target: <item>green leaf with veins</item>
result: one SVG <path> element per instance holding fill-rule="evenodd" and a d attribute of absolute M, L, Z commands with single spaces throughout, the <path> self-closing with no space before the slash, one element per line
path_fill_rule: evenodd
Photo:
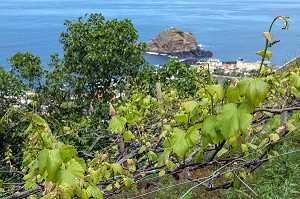
<path fill-rule="evenodd" d="M 188 119 L 189 121 L 188 114 L 176 114 L 178 115 L 174 115 L 174 118 L 177 123 L 182 124 L 188 124 Z"/>
<path fill-rule="evenodd" d="M 183 105 L 184 108 L 187 113 L 191 113 L 196 107 L 197 109 L 199 105 L 198 102 L 194 101 L 187 101 L 189 102 L 184 102 Z"/>
<path fill-rule="evenodd" d="M 268 84 L 260 79 L 257 79 L 247 78 L 242 80 L 238 83 L 238 87 L 242 96 L 246 96 L 246 97 L 253 106 L 255 106 L 264 101 L 267 95 L 268 91 Z"/>
<path fill-rule="evenodd" d="M 216 118 L 215 128 L 220 131 L 220 132 L 224 137 L 227 140 L 242 133 L 245 133 L 247 129 L 250 125 L 252 121 L 252 115 L 247 111 L 249 110 L 242 107 L 237 108 L 237 104 L 231 103 L 223 106 L 218 114 Z"/>
<path fill-rule="evenodd" d="M 206 88 L 209 94 L 212 96 L 215 103 L 222 101 L 223 97 L 224 99 L 224 94 L 223 87 L 220 85 L 208 85 Z"/>
<path fill-rule="evenodd" d="M 223 141 L 224 139 L 223 135 L 221 134 L 219 130 L 216 130 L 215 125 L 217 116 L 211 115 L 213 116 L 209 116 L 204 120 L 202 128 L 202 132 L 204 136 L 204 137 L 209 136 L 213 144 L 217 144 Z"/>
<path fill-rule="evenodd" d="M 38 167 L 38 162 L 36 158 L 31 165 L 29 172 L 23 177 L 23 180 L 27 181 L 26 182 L 24 186 L 25 190 L 27 190 L 36 186 L 35 179 L 37 174 L 36 170 Z"/>
<path fill-rule="evenodd" d="M 290 86 L 291 95 L 292 93 L 296 98 L 300 98 L 300 92 L 298 88 L 297 90 L 294 86 Z"/>
<path fill-rule="evenodd" d="M 183 158 L 187 151 L 188 151 L 189 147 L 189 146 L 185 139 L 186 134 L 184 130 L 178 128 L 174 128 L 173 131 L 173 133 L 170 140 L 172 150 L 180 157 Z"/>
<path fill-rule="evenodd" d="M 103 199 L 103 197 L 104 199 L 103 194 L 99 187 L 95 186 L 92 186 L 92 185 L 87 188 L 90 189 L 91 193 L 92 196 L 97 199 Z"/>
<path fill-rule="evenodd" d="M 195 125 L 190 127 L 187 131 L 185 137 L 185 139 L 190 147 L 193 147 L 197 145 L 199 141 L 200 137 L 199 128 L 200 130 L 201 126 L 200 124 L 195 124 Z"/>
<path fill-rule="evenodd" d="M 171 152 L 172 151 L 168 148 L 166 148 L 163 153 L 160 154 L 158 158 L 158 167 L 160 167 L 164 165 L 165 163 L 165 159 L 166 161 L 167 156 L 169 156 L 169 155 Z"/>
<path fill-rule="evenodd" d="M 152 151 L 149 151 L 147 154 L 150 161 L 154 161 L 158 158 L 156 154 Z"/>
<path fill-rule="evenodd" d="M 60 150 L 58 149 L 48 150 L 50 149 L 45 149 L 41 151 L 38 157 L 38 167 L 41 175 L 43 175 L 46 170 L 47 172 L 49 181 L 53 180 L 59 168 L 62 164 L 63 161 L 60 152 Z"/>
<path fill-rule="evenodd" d="M 187 101 L 189 102 L 184 102 L 183 105 L 184 109 L 188 114 L 189 112 L 189 118 L 191 122 L 195 122 L 198 118 L 198 113 L 199 113 L 198 111 L 199 103 L 195 101 Z"/>
<path fill-rule="evenodd" d="M 72 159 L 66 163 L 65 166 L 66 167 L 61 167 L 58 171 L 53 182 L 56 183 L 61 184 L 66 183 L 72 185 L 73 185 L 77 182 L 76 178 L 83 178 L 84 176 L 85 169 L 81 166 L 81 164 L 74 159 Z"/>
<path fill-rule="evenodd" d="M 117 163 L 112 163 L 110 166 L 116 175 L 117 174 L 123 174 L 123 169 L 121 165 Z"/>
<path fill-rule="evenodd" d="M 64 183 L 60 185 L 59 188 L 61 190 L 61 194 L 60 198 L 65 199 L 72 199 L 72 197 L 74 194 L 74 192 L 76 188 L 72 183 L 72 185 L 70 184 Z M 51 198 L 53 198 L 52 196 Z"/>
<path fill-rule="evenodd" d="M 232 86 L 229 86 L 226 91 L 226 96 L 230 101 L 231 102 L 236 103 L 240 96 L 239 91 L 239 90 Z"/>
<path fill-rule="evenodd" d="M 294 73 L 292 73 L 292 75 L 290 77 L 290 81 L 291 85 L 298 89 L 300 88 L 300 76 L 299 76 Z"/>
<path fill-rule="evenodd" d="M 123 133 L 123 137 L 125 141 L 129 141 L 135 137 L 131 131 L 126 131 Z"/>
<path fill-rule="evenodd" d="M 241 103 L 239 107 L 239 110 L 242 110 L 249 113 L 251 113 L 256 109 L 252 106 L 253 105 L 249 103 L 251 102 L 245 101 Z"/>
<path fill-rule="evenodd" d="M 129 178 L 126 177 L 124 178 L 123 179 L 125 187 L 130 188 L 133 183 L 134 185 L 134 182 Z"/>
<path fill-rule="evenodd" d="M 110 129 L 112 133 L 117 133 L 121 132 L 124 128 L 127 121 L 126 122 L 126 118 L 118 116 L 113 116 L 115 117 L 112 117 L 109 123 L 109 131 Z"/>
<path fill-rule="evenodd" d="M 74 146 L 70 145 L 65 145 L 61 147 L 60 150 L 60 154 L 63 160 L 65 160 L 66 157 L 76 157 L 78 153 L 77 152 Z"/>

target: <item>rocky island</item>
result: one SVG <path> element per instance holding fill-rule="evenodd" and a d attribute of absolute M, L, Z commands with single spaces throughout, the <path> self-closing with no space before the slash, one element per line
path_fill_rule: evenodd
<path fill-rule="evenodd" d="M 147 48 L 148 46 L 150 52 L 153 52 L 162 54 L 166 54 L 179 57 L 179 58 L 196 57 L 212 57 L 213 53 L 209 51 L 202 50 L 199 46 L 195 38 L 192 33 L 188 32 L 184 32 L 179 29 L 175 28 L 169 28 L 159 33 L 156 38 L 152 39 L 150 40 L 152 41 L 147 42 Z"/>

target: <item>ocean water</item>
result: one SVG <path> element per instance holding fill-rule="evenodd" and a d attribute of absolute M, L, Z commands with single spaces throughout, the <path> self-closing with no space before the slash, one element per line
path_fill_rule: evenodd
<path fill-rule="evenodd" d="M 170 27 L 176 27 L 193 33 L 199 44 L 203 44 L 203 49 L 212 51 L 215 58 L 227 61 L 243 58 L 250 61 L 256 61 L 260 59 L 255 53 L 264 48 L 264 39 L 261 32 L 267 31 L 274 17 L 278 15 L 286 15 L 290 17 L 290 26 L 288 31 L 280 30 L 283 24 L 280 20 L 274 25 L 273 38 L 282 40 L 270 49 L 274 54 L 270 63 L 280 65 L 300 54 L 300 0 L 294 0 L 212 0 L 208 1 L 198 0 L 167 0 L 120 0 L 116 1 L 90 0 L 50 0 L 0 0 L 0 64 L 8 70 L 11 66 L 5 59 L 19 51 L 29 51 L 41 57 L 44 67 L 49 62 L 51 53 L 58 53 L 63 56 L 62 46 L 59 42 L 59 34 L 66 29 L 63 24 L 65 19 L 75 19 L 88 13 L 101 13 L 108 19 L 131 19 L 134 26 L 138 31 L 140 41 L 146 42 L 153 38 L 161 31 Z M 145 55 L 150 64 L 161 64 L 167 62 L 168 58 L 159 56 Z"/>

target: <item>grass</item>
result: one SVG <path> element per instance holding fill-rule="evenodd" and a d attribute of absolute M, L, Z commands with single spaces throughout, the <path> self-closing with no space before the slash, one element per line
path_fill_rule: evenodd
<path fill-rule="evenodd" d="M 270 199 L 279 198 L 277 199 L 288 198 L 300 198 L 300 173 L 299 175 L 300 167 L 300 156 L 299 152 L 293 154 L 284 156 L 279 159 L 276 159 L 271 162 L 270 161 L 266 163 L 258 169 L 255 173 L 255 179 L 247 182 L 250 187 L 259 195 L 259 198 Z M 225 191 L 226 198 L 254 198 L 250 191 L 243 186 L 240 190 L 236 190 L 232 189 Z M 278 147 L 279 148 L 278 152 L 280 153 L 288 151 L 291 151 L 295 149 L 299 149 L 300 145 L 300 138 L 299 141 L 287 142 Z"/>

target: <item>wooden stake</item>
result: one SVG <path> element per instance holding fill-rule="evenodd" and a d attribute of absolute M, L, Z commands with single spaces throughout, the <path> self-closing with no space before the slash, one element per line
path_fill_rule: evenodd
<path fill-rule="evenodd" d="M 159 83 L 156 83 L 156 88 L 157 96 L 157 100 L 159 103 L 163 102 L 162 94 L 161 87 L 161 83 L 157 82 Z"/>

